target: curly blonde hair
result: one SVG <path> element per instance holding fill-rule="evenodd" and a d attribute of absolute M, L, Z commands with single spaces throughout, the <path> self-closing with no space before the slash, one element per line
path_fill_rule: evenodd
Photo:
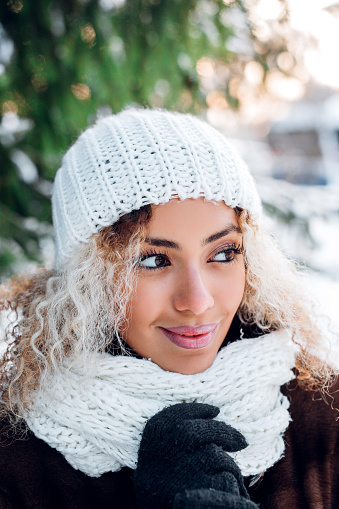
<path fill-rule="evenodd" d="M 0 362 L 0 381 L 2 389 L 2 399 L 0 413 L 10 413 L 20 417 L 29 409 L 35 389 L 53 372 L 57 370 L 67 359 L 83 368 L 84 376 L 96 368 L 87 361 L 90 353 L 94 351 L 125 355 L 129 353 L 122 339 L 127 322 L 128 306 L 137 274 L 136 264 L 140 247 L 145 238 L 147 225 L 152 215 L 152 206 L 148 205 L 123 217 L 116 223 L 93 235 L 89 241 L 79 247 L 73 258 L 58 271 L 41 270 L 32 277 L 16 277 L 2 287 L 0 295 L 0 310 L 9 312 L 11 319 L 6 331 L 7 349 Z M 301 290 L 296 266 L 280 250 L 262 225 L 255 224 L 249 213 L 241 209 L 236 209 L 243 234 L 244 257 L 246 269 L 246 283 L 243 298 L 237 313 L 242 323 L 256 326 L 262 332 L 284 328 L 291 329 L 294 341 L 300 344 L 301 348 L 296 367 L 299 381 L 306 389 L 327 389 L 333 379 L 334 373 L 312 353 L 320 342 L 321 334 L 312 319 L 310 309 Z"/>

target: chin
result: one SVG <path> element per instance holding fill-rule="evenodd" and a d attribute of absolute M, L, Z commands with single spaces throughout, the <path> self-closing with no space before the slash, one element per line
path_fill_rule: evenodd
<path fill-rule="evenodd" d="M 169 362 L 165 365 L 160 367 L 168 371 L 174 372 L 186 375 L 190 375 L 199 373 L 203 372 L 211 366 L 216 357 L 216 353 L 211 353 L 201 352 L 201 357 L 196 355 L 190 358 L 186 357 L 182 357 L 178 360 L 173 360 L 173 362 Z"/>

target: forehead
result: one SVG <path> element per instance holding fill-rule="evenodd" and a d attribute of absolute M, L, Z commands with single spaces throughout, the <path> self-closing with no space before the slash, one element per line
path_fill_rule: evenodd
<path fill-rule="evenodd" d="M 203 198 L 198 199 L 188 199 L 181 201 L 178 199 L 173 199 L 163 205 L 152 206 L 152 218 L 148 227 L 148 233 L 153 236 L 158 235 L 170 234 L 177 237 L 182 237 L 195 235 L 203 238 L 230 225 L 239 226 L 237 213 L 223 202 L 213 202 L 207 201 Z"/>

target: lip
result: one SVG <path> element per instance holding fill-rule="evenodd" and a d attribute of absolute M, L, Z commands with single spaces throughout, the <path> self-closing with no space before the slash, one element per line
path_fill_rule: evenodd
<path fill-rule="evenodd" d="M 178 347 L 186 349 L 194 349 L 203 348 L 209 345 L 214 339 L 218 324 L 214 323 L 215 324 L 205 324 L 198 326 L 185 325 L 177 327 L 159 327 L 167 338 Z"/>

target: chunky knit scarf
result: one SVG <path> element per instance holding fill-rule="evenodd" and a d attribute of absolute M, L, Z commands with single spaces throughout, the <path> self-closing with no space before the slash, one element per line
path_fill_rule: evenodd
<path fill-rule="evenodd" d="M 62 453 L 72 466 L 90 476 L 97 477 L 108 471 L 116 471 L 125 466 L 132 468 L 136 467 L 140 440 L 146 421 L 164 407 L 182 402 L 199 402 L 211 404 L 221 408 L 217 418 L 237 428 L 245 437 L 249 445 L 246 449 L 232 454 L 244 476 L 253 475 L 263 472 L 279 460 L 284 451 L 283 434 L 289 424 L 288 400 L 280 391 L 280 387 L 294 377 L 291 370 L 295 363 L 296 349 L 286 332 L 278 331 L 253 339 L 242 339 L 221 349 L 210 367 L 202 373 L 186 375 L 165 371 L 150 360 L 122 356 L 96 355 L 95 361 L 97 367 L 95 376 L 85 378 L 73 369 L 57 376 L 37 393 L 33 408 L 26 418 L 27 424 L 34 434 Z"/>

